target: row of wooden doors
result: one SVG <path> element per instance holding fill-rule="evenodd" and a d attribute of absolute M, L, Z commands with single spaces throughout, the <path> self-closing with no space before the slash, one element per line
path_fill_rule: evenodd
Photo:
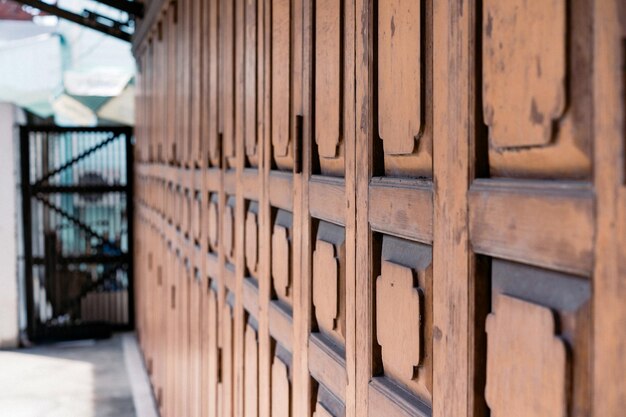
<path fill-rule="evenodd" d="M 344 0 L 153 0 L 133 44 L 140 68 L 137 103 L 137 316 L 139 336 L 163 416 L 372 416 L 617 416 L 625 400 L 615 369 L 625 366 L 624 247 L 626 232 L 625 212 L 623 40 L 626 36 L 626 7 L 618 0 L 478 1 Z"/>

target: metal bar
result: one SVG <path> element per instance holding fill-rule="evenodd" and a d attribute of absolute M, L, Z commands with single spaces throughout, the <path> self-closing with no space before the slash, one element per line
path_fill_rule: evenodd
<path fill-rule="evenodd" d="M 104 255 L 87 255 L 67 256 L 57 257 L 56 262 L 61 265 L 78 264 L 92 264 L 127 263 L 130 257 L 128 253 L 122 253 L 124 254 L 114 256 Z M 44 257 L 33 257 L 33 265 L 43 265 L 46 261 Z"/>
<path fill-rule="evenodd" d="M 23 127 L 20 130 L 20 153 L 21 175 L 22 204 L 24 256 L 24 274 L 26 293 L 27 325 L 27 333 L 30 340 L 36 337 L 37 325 L 36 321 L 37 317 L 34 306 L 33 266 L 32 243 L 32 229 L 30 187 L 30 164 L 29 141 L 29 131 Z"/>
<path fill-rule="evenodd" d="M 57 133 L 74 132 L 98 132 L 103 133 L 110 132 L 116 135 L 132 132 L 132 127 L 126 126 L 89 127 L 77 126 L 68 126 L 70 127 L 51 125 L 23 125 L 21 126 L 31 132 Z"/>
<path fill-rule="evenodd" d="M 129 305 L 128 310 L 128 321 L 131 328 L 135 327 L 135 308 L 134 285 L 134 200 L 134 146 L 132 134 L 130 130 L 125 137 L 126 164 L 127 188 L 127 194 L 126 199 L 127 209 L 126 213 L 128 232 L 128 251 L 131 255 L 129 259 L 127 272 L 128 280 L 128 301 Z"/>
<path fill-rule="evenodd" d="M 40 195 L 35 195 L 35 198 L 44 204 L 45 206 L 59 214 L 63 217 L 69 220 L 91 236 L 96 238 L 103 242 L 110 244 L 112 248 L 119 250 L 121 253 L 121 248 L 111 242 L 105 240 L 105 238 L 79 219 L 66 212 L 66 211 L 47 200 Z"/>
<path fill-rule="evenodd" d="M 97 2 L 111 7 L 125 12 L 136 17 L 143 18 L 144 14 L 144 3 L 136 1 L 116 0 L 96 0 Z"/>
<path fill-rule="evenodd" d="M 59 173 L 92 154 L 98 150 L 112 142 L 118 138 L 117 134 L 112 136 L 112 137 L 86 150 L 80 154 L 64 164 L 57 168 L 47 173 L 34 184 L 34 186 L 38 186 L 53 176 Z"/>
<path fill-rule="evenodd" d="M 100 23 L 85 16 L 79 15 L 38 0 L 16 0 L 17 2 L 36 8 L 45 12 L 81 25 L 127 42 L 131 42 L 131 34 L 115 27 L 111 27 Z"/>
<path fill-rule="evenodd" d="M 83 185 L 85 186 L 77 185 L 71 185 L 67 186 L 63 185 L 32 185 L 32 191 L 34 194 L 39 193 L 43 194 L 64 193 L 92 194 L 93 193 L 101 194 L 106 193 L 119 193 L 128 191 L 126 185 Z"/>

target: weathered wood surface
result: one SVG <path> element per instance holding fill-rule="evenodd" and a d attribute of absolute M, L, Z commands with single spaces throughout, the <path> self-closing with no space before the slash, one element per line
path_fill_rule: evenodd
<path fill-rule="evenodd" d="M 562 417 L 621 416 L 626 405 L 621 369 L 626 368 L 626 203 L 625 78 L 626 7 L 618 0 L 483 1 L 343 0 L 153 0 L 133 46 L 140 69 L 137 79 L 135 264 L 138 336 L 163 417 L 359 417 L 402 416 L 463 417 L 549 415 Z"/>

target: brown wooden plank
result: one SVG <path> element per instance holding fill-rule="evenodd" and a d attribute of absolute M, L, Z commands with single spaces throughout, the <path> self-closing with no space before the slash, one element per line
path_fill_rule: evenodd
<path fill-rule="evenodd" d="M 309 182 L 309 209 L 312 216 L 332 222 L 341 225 L 345 225 L 345 216 L 343 215 L 345 202 L 345 182 L 340 179 L 328 177 L 314 176 Z"/>
<path fill-rule="evenodd" d="M 470 151 L 470 111 L 469 58 L 472 16 L 469 2 L 447 1 L 433 1 L 434 36 L 433 43 L 434 91 L 439 92 L 433 97 L 434 115 L 434 137 L 438 139 L 434 148 L 434 176 L 433 263 L 434 304 L 433 309 L 433 417 L 455 416 L 461 417 L 470 416 L 470 366 L 468 362 L 469 354 L 469 293 L 470 259 L 469 236 L 467 224 L 468 209 L 467 192 L 471 170 L 469 159 Z"/>
<path fill-rule="evenodd" d="M 309 370 L 312 376 L 335 394 L 342 401 L 346 402 L 346 387 L 348 380 L 345 359 L 338 355 L 334 349 L 328 347 L 327 343 L 321 339 L 316 334 L 312 334 L 309 340 L 308 352 L 309 354 Z"/>
<path fill-rule="evenodd" d="M 603 0 L 595 3 L 594 26 L 594 52 L 595 56 L 594 75 L 594 129 L 596 137 L 594 144 L 594 180 L 597 210 L 593 277 L 593 325 L 594 329 L 593 354 L 593 378 L 594 383 L 591 400 L 594 416 L 616 417 L 623 413 L 626 402 L 626 396 L 618 369 L 626 369 L 626 332 L 623 327 L 626 320 L 626 305 L 623 301 L 626 296 L 626 196 L 626 171 L 625 167 L 626 147 L 624 136 L 626 121 L 625 111 L 626 107 L 624 71 L 626 28 L 626 10 L 622 1 Z"/>
<path fill-rule="evenodd" d="M 415 239 L 425 243 L 432 243 L 432 220 L 433 206 L 432 187 L 427 183 L 408 180 L 393 180 L 382 178 L 373 178 L 370 184 L 369 191 L 369 220 L 373 230 L 394 234 L 398 236 Z"/>
<path fill-rule="evenodd" d="M 293 319 L 284 309 L 272 301 L 269 305 L 269 332 L 273 338 L 279 342 L 283 347 L 289 351 L 292 351 L 294 345 L 293 342 Z"/>
<path fill-rule="evenodd" d="M 474 183 L 469 193 L 470 215 L 470 236 L 473 247 L 476 252 L 562 270 L 588 276 L 592 269 L 593 250 L 593 202 L 590 188 L 585 185 L 535 185 L 529 182 L 482 180 Z"/>

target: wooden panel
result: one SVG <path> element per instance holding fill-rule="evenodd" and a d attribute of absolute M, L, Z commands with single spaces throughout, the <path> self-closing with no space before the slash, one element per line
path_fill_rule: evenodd
<path fill-rule="evenodd" d="M 231 195 L 227 200 L 227 206 L 226 204 L 223 220 L 223 243 L 226 257 L 232 264 L 234 261 L 234 253 L 235 247 L 234 242 L 235 226 L 234 222 L 235 210 L 235 198 Z"/>
<path fill-rule="evenodd" d="M 298 416 L 333 417 L 387 416 L 464 417 L 554 415 L 571 417 L 620 416 L 626 406 L 620 379 L 623 360 L 624 239 L 626 235 L 624 177 L 624 49 L 626 9 L 619 0 L 470 1 L 352 0 L 157 0 L 148 2 L 133 47 L 138 63 L 136 114 L 135 223 L 127 226 L 135 242 L 135 295 L 136 327 L 160 414 L 166 417 Z M 100 296 L 91 307 L 105 307 Z"/>
<path fill-rule="evenodd" d="M 369 199 L 369 213 L 370 225 L 373 230 L 391 233 L 402 237 L 411 238 L 426 243 L 432 243 L 432 215 L 433 211 L 432 190 L 429 185 L 419 182 L 404 180 L 400 182 L 395 180 L 391 181 L 384 178 L 373 178 L 370 184 Z"/>
<path fill-rule="evenodd" d="M 208 245 L 211 251 L 217 252 L 218 248 L 219 226 L 219 219 L 218 206 L 219 202 L 217 193 L 209 193 L 208 204 L 207 223 L 208 233 Z"/>
<path fill-rule="evenodd" d="M 293 319 L 285 309 L 281 306 L 274 302 L 269 305 L 269 331 L 272 337 L 278 341 L 285 349 L 290 350 L 293 345 Z"/>
<path fill-rule="evenodd" d="M 378 98 L 379 134 L 383 142 L 385 155 L 404 155 L 413 153 L 421 132 L 421 47 L 420 43 L 421 11 L 421 3 L 408 0 L 393 0 L 378 3 Z"/>
<path fill-rule="evenodd" d="M 377 416 L 400 417 L 426 417 L 431 415 L 431 411 L 418 402 L 414 401 L 411 396 L 398 395 L 398 390 L 393 384 L 383 378 L 375 378 L 369 383 L 368 390 L 369 405 L 368 410 L 368 416 L 373 417 Z"/>
<path fill-rule="evenodd" d="M 274 171 L 270 173 L 269 180 L 269 196 L 270 204 L 274 207 L 280 208 L 291 212 L 293 208 L 293 198 L 292 194 L 293 184 L 292 176 L 290 174 Z"/>
<path fill-rule="evenodd" d="M 319 177 L 313 177 L 309 183 L 309 209 L 312 216 L 330 221 L 341 225 L 345 225 L 345 217 L 343 214 L 343 207 L 345 203 L 345 183 L 339 179 Z"/>
<path fill-rule="evenodd" d="M 504 361 L 490 364 L 499 368 L 509 369 L 507 378 L 515 376 L 522 379 L 531 378 L 538 368 L 542 369 L 542 383 L 555 377 L 554 360 L 549 365 L 540 363 L 545 359 L 536 350 L 540 345 L 545 346 L 552 339 L 556 339 L 567 353 L 565 366 L 556 372 L 562 380 L 563 387 L 554 386 L 544 392 L 549 393 L 553 390 L 564 389 L 567 403 L 565 407 L 571 416 L 585 416 L 590 414 L 589 393 L 591 369 L 589 360 L 591 353 L 591 323 L 589 318 L 591 286 L 587 279 L 575 276 L 493 258 L 491 266 L 491 318 L 485 318 L 488 337 L 486 349 L 487 372 L 486 377 L 487 389 L 491 383 L 489 380 L 491 373 L 489 369 L 492 351 L 492 335 L 489 329 L 489 320 L 498 319 L 500 298 L 509 297 L 531 306 L 524 306 L 532 312 L 524 311 L 524 318 L 520 328 L 512 319 L 504 326 L 508 328 L 506 335 L 500 338 L 508 343 L 514 338 L 524 338 L 524 342 L 516 343 L 515 349 L 519 348 L 527 351 L 516 355 L 522 360 L 529 360 L 533 363 Z M 527 385 L 527 382 L 507 380 L 507 385 L 491 387 L 499 395 L 510 387 L 514 387 L 518 384 Z M 497 398 L 487 398 L 490 408 L 496 407 Z M 545 331 L 550 324 L 555 324 L 550 334 Z M 538 317 L 550 318 L 546 322 L 538 322 Z M 522 389 L 517 395 L 526 395 Z M 509 408 L 518 403 L 509 402 Z M 539 332 L 539 328 L 544 332 L 543 337 Z M 537 396 L 537 400 L 541 401 L 541 396 Z M 510 409 L 511 413 L 518 412 Z"/>
<path fill-rule="evenodd" d="M 234 32 L 235 28 L 234 7 L 234 2 L 231 0 L 220 0 L 220 6 L 219 16 L 220 24 L 220 60 L 221 68 L 219 85 L 221 89 L 220 111 L 221 118 L 220 122 L 223 154 L 230 167 L 234 166 L 235 148 L 235 128 L 234 124 L 235 92 L 235 70 L 234 66 L 235 60 L 235 37 Z"/>
<path fill-rule="evenodd" d="M 309 370 L 312 376 L 318 381 L 333 392 L 340 400 L 345 401 L 346 397 L 346 386 L 348 382 L 347 377 L 345 361 L 329 344 L 327 340 L 314 333 L 310 336 L 308 349 L 309 359 Z"/>
<path fill-rule="evenodd" d="M 245 129 L 244 127 L 246 156 L 249 164 L 254 167 L 258 166 L 257 139 L 257 52 L 257 0 L 246 0 L 245 7 Z"/>
<path fill-rule="evenodd" d="M 313 257 L 312 299 L 315 310 L 315 316 L 319 331 L 340 343 L 344 343 L 346 334 L 346 327 L 345 260 L 345 234 L 343 229 L 330 223 L 320 222 Z"/>
<path fill-rule="evenodd" d="M 286 364 L 279 357 L 274 357 L 271 372 L 272 377 L 271 394 L 272 402 L 271 417 L 289 417 L 291 414 L 291 400 L 289 376 L 289 371 Z"/>
<path fill-rule="evenodd" d="M 546 145 L 553 140 L 553 123 L 562 117 L 566 104 L 565 89 L 566 63 L 566 0 L 556 0 L 527 4 L 521 0 L 503 2 L 495 0 L 489 0 L 484 3 L 484 49 L 483 68 L 484 82 L 483 86 L 485 121 L 490 129 L 490 143 L 497 148 L 509 148 Z"/>
<path fill-rule="evenodd" d="M 403 381 L 411 381 L 414 377 L 415 371 L 421 360 L 421 318 L 420 311 L 421 307 L 420 292 L 414 285 L 413 272 L 408 268 L 384 260 L 382 267 L 382 272 L 376 281 L 376 308 L 377 340 L 381 348 L 385 374 Z"/>
<path fill-rule="evenodd" d="M 589 188 L 584 185 L 556 185 L 538 187 L 530 183 L 480 181 L 474 185 L 469 193 L 470 213 L 470 231 L 472 243 L 476 252 L 517 260 L 585 275 L 590 273 L 592 265 L 593 203 Z"/>
<path fill-rule="evenodd" d="M 316 5 L 316 36 L 315 107 L 316 120 L 315 127 L 315 138 L 318 148 L 320 158 L 335 158 L 341 135 L 341 57 L 340 53 L 341 43 L 341 2 L 334 0 L 317 0 Z"/>
<path fill-rule="evenodd" d="M 257 286 L 256 282 L 249 278 L 244 280 L 242 293 L 243 305 L 248 312 L 255 317 L 259 317 L 259 290 Z"/>
<path fill-rule="evenodd" d="M 579 1 L 551 0 L 547 2 L 528 4 L 520 0 L 505 2 L 491 0 L 484 3 L 482 32 L 484 41 L 482 56 L 482 82 L 484 123 L 488 126 L 489 146 L 489 162 L 491 175 L 540 178 L 588 178 L 591 170 L 591 152 L 590 89 L 591 61 L 589 29 L 591 12 L 589 2 Z"/>
<path fill-rule="evenodd" d="M 271 66 L 272 70 L 272 117 L 271 121 L 272 131 L 272 142 L 274 154 L 279 157 L 287 156 L 290 137 L 290 55 L 291 51 L 290 34 L 290 17 L 291 9 L 289 0 L 272 0 L 272 61 Z"/>
<path fill-rule="evenodd" d="M 291 269 L 292 265 L 291 248 L 291 239 L 292 215 L 285 211 L 279 209 L 273 227 L 271 244 L 272 248 L 271 260 L 273 287 L 277 297 L 282 301 L 291 304 L 293 298 L 292 293 L 293 289 L 291 285 Z"/>
<path fill-rule="evenodd" d="M 565 345 L 562 340 L 555 335 L 556 325 L 554 315 L 549 309 L 500 294 L 495 300 L 494 312 L 487 318 L 486 328 L 488 340 L 486 400 L 495 415 L 508 415 L 514 417 L 526 416 L 531 414 L 560 416 L 565 415 L 567 408 L 566 400 L 567 396 L 566 389 L 567 358 Z"/>
<path fill-rule="evenodd" d="M 233 414 L 234 400 L 234 357 L 234 345 L 232 308 L 226 304 L 222 309 L 221 320 L 221 340 L 220 344 L 221 354 L 221 366 L 222 377 L 220 383 L 220 388 L 221 394 L 218 407 L 220 416 L 229 416 Z"/>
<path fill-rule="evenodd" d="M 244 417 L 258 417 L 259 412 L 258 407 L 259 406 L 258 399 L 259 392 L 258 387 L 258 348 L 257 333 L 250 320 L 246 327 L 245 334 L 245 361 L 244 388 L 245 392 L 244 405 Z"/>
<path fill-rule="evenodd" d="M 258 277 L 259 236 L 258 211 L 258 202 L 250 202 L 246 216 L 245 229 L 245 255 L 247 271 L 250 276 L 254 277 Z"/>
<path fill-rule="evenodd" d="M 218 106 L 220 102 L 218 83 L 218 69 L 220 64 L 218 47 L 219 43 L 218 36 L 218 0 L 204 0 L 208 3 L 205 7 L 206 13 L 203 21 L 206 27 L 204 31 L 205 38 L 204 45 L 210 50 L 204 54 L 205 60 L 205 67 L 208 72 L 208 79 L 206 84 L 208 92 L 205 96 L 205 109 L 208 113 L 204 120 L 207 124 L 207 128 L 202 131 L 208 131 L 208 157 L 211 166 L 215 167 L 220 165 L 220 150 L 221 146 L 218 113 Z"/>

